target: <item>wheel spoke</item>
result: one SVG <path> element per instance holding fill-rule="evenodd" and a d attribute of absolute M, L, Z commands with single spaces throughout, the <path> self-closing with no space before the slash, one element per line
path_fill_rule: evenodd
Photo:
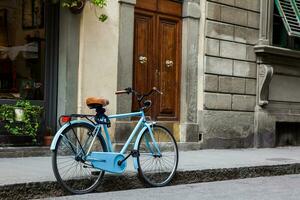
<path fill-rule="evenodd" d="M 80 124 L 76 125 L 69 125 L 74 127 L 65 129 L 62 133 L 62 135 L 59 139 L 55 150 L 53 154 L 53 170 L 56 175 L 57 179 L 66 190 L 72 193 L 77 194 L 83 194 L 91 191 L 95 189 L 102 179 L 104 172 L 93 168 L 90 162 L 85 162 L 85 153 L 90 146 L 91 146 L 92 151 L 96 151 L 101 152 L 107 149 L 102 146 L 106 144 L 98 138 L 92 143 L 93 139 L 93 135 L 90 133 L 95 129 L 92 126 L 84 124 Z"/>
<path fill-rule="evenodd" d="M 162 186 L 167 184 L 171 180 L 175 173 L 177 167 L 178 159 L 178 152 L 176 142 L 170 133 L 166 129 L 159 126 L 154 126 L 152 130 L 153 134 L 153 138 L 155 139 L 156 145 L 152 140 L 148 131 L 144 132 L 139 142 L 138 149 L 140 154 L 138 158 L 139 169 L 141 173 L 142 178 L 149 184 L 155 186 Z M 159 149 L 160 154 L 157 153 Z M 154 152 L 150 151 L 154 149 Z"/>

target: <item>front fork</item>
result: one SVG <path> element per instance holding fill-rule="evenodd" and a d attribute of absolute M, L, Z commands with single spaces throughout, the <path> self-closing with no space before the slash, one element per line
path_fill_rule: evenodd
<path fill-rule="evenodd" d="M 143 133 L 148 129 L 148 131 L 150 136 L 149 140 L 150 138 L 153 142 L 153 146 L 154 148 L 151 147 L 150 142 L 146 136 L 145 138 L 147 147 L 154 157 L 162 157 L 161 152 L 153 134 L 153 127 L 156 123 L 157 122 L 153 122 L 149 123 L 145 123 L 144 127 L 140 132 L 135 142 L 133 151 L 138 151 L 138 146 L 139 142 L 142 138 Z M 138 166 L 137 157 L 134 157 L 133 160 L 135 169 L 138 169 Z"/>

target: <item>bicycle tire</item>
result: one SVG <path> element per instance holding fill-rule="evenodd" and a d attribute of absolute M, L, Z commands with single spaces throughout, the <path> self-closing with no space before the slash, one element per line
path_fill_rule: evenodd
<path fill-rule="evenodd" d="M 70 140 L 74 137 L 74 141 L 80 141 L 80 139 L 76 139 L 77 133 L 75 137 L 75 130 L 80 130 L 79 136 L 83 139 L 86 134 L 92 133 L 95 127 L 93 125 L 86 123 L 79 123 L 77 124 L 72 124 L 65 129 L 62 133 L 58 140 L 55 148 L 52 152 L 52 166 L 54 174 L 57 180 L 64 190 L 72 194 L 85 194 L 94 191 L 100 184 L 105 172 L 100 170 L 93 169 L 91 166 L 85 167 L 89 165 L 86 163 L 84 163 L 80 160 L 76 160 L 76 155 L 71 155 L 76 153 L 74 151 L 75 146 L 79 146 L 83 144 L 79 144 L 74 145 Z M 92 178 L 87 179 L 87 177 L 76 177 L 76 173 L 74 177 L 69 177 L 65 179 L 66 174 L 62 174 L 63 170 L 70 174 L 72 173 L 71 171 L 76 165 L 76 170 L 85 168 L 86 175 L 90 175 Z M 106 143 L 102 137 L 97 136 L 98 140 L 96 139 L 94 144 L 95 144 L 98 144 L 97 149 L 92 149 L 93 150 L 102 151 L 106 152 L 107 150 Z M 68 163 L 68 167 L 60 168 L 58 161 L 60 157 L 61 155 L 62 164 L 67 165 Z M 83 132 L 80 128 L 88 130 L 88 132 Z M 86 141 L 87 143 L 91 136 L 89 135 Z M 91 168 L 92 170 L 88 172 L 87 168 Z M 65 144 L 65 150 L 64 148 L 62 144 Z M 88 184 L 90 179 L 91 183 L 92 184 Z M 71 133 L 70 136 L 66 134 Z M 72 131 L 74 135 L 72 137 Z M 93 148 L 95 147 L 97 146 L 93 145 Z M 84 147 L 78 149 L 84 149 Z M 69 136 L 70 138 L 66 137 Z"/>
<path fill-rule="evenodd" d="M 178 155 L 178 149 L 176 141 L 170 131 L 166 128 L 162 126 L 158 125 L 153 125 L 152 129 L 153 135 L 160 150 L 160 154 L 158 157 L 155 153 L 155 146 L 153 142 L 151 143 L 152 140 L 148 129 L 144 131 L 138 144 L 138 149 L 139 155 L 137 159 L 138 165 L 138 174 L 145 184 L 155 187 L 161 187 L 166 185 L 170 183 L 175 174 L 177 169 L 179 156 Z M 173 157 L 173 161 L 171 160 Z"/>

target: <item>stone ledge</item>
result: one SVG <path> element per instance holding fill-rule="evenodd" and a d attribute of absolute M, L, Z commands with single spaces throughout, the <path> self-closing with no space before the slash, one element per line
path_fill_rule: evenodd
<path fill-rule="evenodd" d="M 293 50 L 285 48 L 273 46 L 265 45 L 256 45 L 254 48 L 254 50 L 257 55 L 264 54 L 278 55 L 281 56 L 295 58 L 299 59 L 300 57 L 300 51 Z"/>
<path fill-rule="evenodd" d="M 51 154 L 50 147 L 49 147 L 43 146 L 45 147 L 0 147 L 0 158 L 12 158 L 33 157 L 39 157 L 50 156 Z"/>

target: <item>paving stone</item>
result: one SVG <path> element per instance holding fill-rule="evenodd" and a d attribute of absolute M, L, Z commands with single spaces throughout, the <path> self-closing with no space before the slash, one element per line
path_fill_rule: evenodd
<path fill-rule="evenodd" d="M 218 84 L 219 80 L 217 75 L 205 75 L 205 81 L 204 85 L 205 87 L 205 91 L 210 91 L 217 92 L 218 90 Z"/>
<path fill-rule="evenodd" d="M 219 56 L 220 54 L 220 42 L 219 40 L 207 38 L 206 41 L 206 53 L 210 55 Z"/>
<path fill-rule="evenodd" d="M 221 11 L 221 6 L 219 4 L 215 3 L 207 2 L 207 18 L 216 20 L 220 20 L 221 19 L 220 15 Z"/>
<path fill-rule="evenodd" d="M 252 61 L 256 61 L 256 55 L 254 50 L 254 46 L 250 45 L 247 45 L 246 50 L 247 53 L 246 60 Z"/>
<path fill-rule="evenodd" d="M 236 76 L 247 77 L 252 78 L 256 78 L 256 63 L 241 61 L 239 61 L 235 60 L 234 62 L 233 75 Z"/>
<path fill-rule="evenodd" d="M 244 78 L 228 77 L 224 76 L 226 77 L 219 77 L 219 91 L 222 92 L 229 93 L 233 93 L 244 94 L 245 92 L 245 80 Z"/>
<path fill-rule="evenodd" d="M 254 29 L 242 27 L 240 26 L 235 26 L 234 37 L 234 41 L 250 44 L 254 44 L 253 45 L 257 43 L 259 39 L 259 31 Z"/>
<path fill-rule="evenodd" d="M 206 31 L 207 36 L 220 39 L 229 40 L 233 40 L 234 32 L 234 26 L 232 25 L 222 23 L 218 22 L 215 22 L 207 20 L 207 24 Z"/>
<path fill-rule="evenodd" d="M 259 14 L 254 12 L 248 11 L 248 24 L 246 24 L 250 27 L 257 28 L 259 28 L 260 19 L 260 15 Z"/>
<path fill-rule="evenodd" d="M 228 6 L 221 6 L 221 21 L 239 25 L 247 26 L 247 12 L 245 12 L 245 10 L 232 7 Z"/>
<path fill-rule="evenodd" d="M 226 94 L 210 93 L 205 93 L 204 98 L 205 100 L 204 105 L 206 109 L 223 110 L 230 110 L 231 108 L 231 96 L 230 94 Z"/>
<path fill-rule="evenodd" d="M 205 66 L 205 72 L 208 73 L 224 75 L 232 75 L 233 73 L 233 60 L 220 58 L 207 56 L 205 58 L 206 61 Z"/>
<path fill-rule="evenodd" d="M 235 2 L 235 0 L 214 0 L 212 1 L 220 3 L 234 6 Z"/>
<path fill-rule="evenodd" d="M 243 44 L 226 41 L 220 41 L 220 55 L 223 57 L 238 59 L 245 60 L 247 56 L 247 45 Z"/>
<path fill-rule="evenodd" d="M 256 80 L 254 79 L 246 79 L 246 94 L 251 94 L 255 95 L 256 93 Z"/>
<path fill-rule="evenodd" d="M 258 11 L 260 10 L 260 0 L 235 0 L 235 6 L 251 10 Z"/>
<path fill-rule="evenodd" d="M 256 102 L 256 98 L 255 96 L 239 95 L 233 95 L 232 102 L 232 108 L 233 110 L 244 111 L 254 111 L 255 106 Z"/>

